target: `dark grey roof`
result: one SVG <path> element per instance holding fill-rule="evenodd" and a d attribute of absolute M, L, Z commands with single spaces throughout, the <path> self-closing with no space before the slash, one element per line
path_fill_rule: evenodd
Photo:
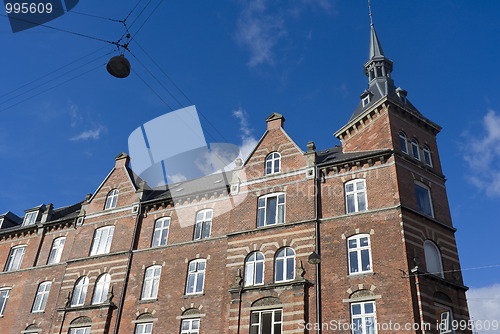
<path fill-rule="evenodd" d="M 72 219 L 78 216 L 79 213 L 83 202 L 80 202 L 69 206 L 53 209 L 50 221 Z"/>
<path fill-rule="evenodd" d="M 369 59 L 376 57 L 384 56 L 384 54 L 380 43 L 373 24 L 371 26 L 371 39 L 370 48 Z"/>
<path fill-rule="evenodd" d="M 318 165 L 331 163 L 332 164 L 360 159 L 378 155 L 392 152 L 392 149 L 382 149 L 367 151 L 348 152 L 344 153 L 341 147 L 337 145 L 335 147 L 317 152 L 317 163 Z"/>

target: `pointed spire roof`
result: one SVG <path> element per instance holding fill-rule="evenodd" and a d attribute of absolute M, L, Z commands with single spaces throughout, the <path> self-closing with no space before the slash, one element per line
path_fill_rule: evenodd
<path fill-rule="evenodd" d="M 373 22 L 371 25 L 371 30 L 370 51 L 369 57 L 370 61 L 371 59 L 380 57 L 384 57 L 384 54 L 379 40 L 374 27 Z"/>

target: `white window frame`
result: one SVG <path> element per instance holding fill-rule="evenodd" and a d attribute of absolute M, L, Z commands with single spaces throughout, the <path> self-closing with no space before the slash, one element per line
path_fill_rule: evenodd
<path fill-rule="evenodd" d="M 109 253 L 114 233 L 114 226 L 106 226 L 95 229 L 94 236 L 91 249 L 90 255 L 96 255 Z"/>
<path fill-rule="evenodd" d="M 283 247 L 276 252 L 275 261 L 275 282 L 286 282 L 295 280 L 296 262 L 296 254 L 294 250 L 290 247 Z M 289 276 L 290 270 L 289 266 L 292 266 L 291 271 L 292 276 Z M 281 262 L 282 271 L 280 274 L 279 268 Z"/>
<path fill-rule="evenodd" d="M 362 274 L 369 273 L 373 272 L 373 267 L 371 247 L 371 239 L 369 234 L 359 234 L 352 236 L 347 239 L 348 261 L 348 269 L 349 275 L 357 275 Z M 363 269 L 362 253 L 368 250 L 369 265 L 369 269 Z M 351 267 L 351 254 L 354 254 L 357 264 L 356 268 Z M 367 238 L 367 245 L 361 246 L 361 239 L 364 239 Z M 356 241 L 356 245 L 352 246 L 350 245 L 352 240 Z M 352 270 L 355 269 L 356 271 Z"/>
<path fill-rule="evenodd" d="M 408 144 L 407 138 L 406 134 L 402 131 L 400 131 L 399 134 L 401 150 L 404 154 L 409 155 Z"/>
<path fill-rule="evenodd" d="M 376 306 L 374 301 L 366 301 L 364 302 L 350 303 L 350 312 L 351 318 L 352 334 L 377 334 L 377 323 L 376 310 Z M 373 326 L 371 331 L 368 331 L 366 326 L 367 320 L 373 317 Z M 373 312 L 369 313 L 365 313 L 365 307 L 367 304 L 371 304 L 373 308 Z M 354 314 L 353 307 L 358 305 L 360 305 L 361 310 L 361 314 Z M 359 319 L 361 324 L 361 331 L 358 327 L 354 322 Z"/>
<path fill-rule="evenodd" d="M 161 265 L 154 265 L 146 268 L 144 275 L 143 288 L 142 287 L 141 300 L 157 299 L 158 294 L 159 286 L 161 274 Z"/>
<path fill-rule="evenodd" d="M 61 258 L 62 253 L 64 248 L 66 237 L 59 237 L 55 239 L 54 238 L 47 262 L 47 264 L 52 264 L 59 263 Z"/>
<path fill-rule="evenodd" d="M 370 95 L 368 95 L 362 99 L 362 107 L 364 107 L 370 103 Z"/>
<path fill-rule="evenodd" d="M 93 305 L 97 304 L 101 304 L 107 300 L 107 296 L 108 294 L 111 281 L 111 277 L 109 273 L 105 273 L 101 275 L 100 275 L 96 281 L 94 289 L 94 293 L 92 299 L 92 303 Z"/>
<path fill-rule="evenodd" d="M 285 222 L 286 206 L 286 198 L 285 193 L 273 193 L 265 195 L 259 197 L 257 203 L 257 227 L 272 226 L 270 225 L 281 224 Z M 270 198 L 276 198 L 276 206 L 275 211 L 274 222 L 269 222 L 267 217 L 269 209 L 268 203 Z M 263 213 L 263 218 L 261 218 L 261 213 Z M 281 214 L 279 213 L 281 209 Z"/>
<path fill-rule="evenodd" d="M 117 189 L 112 189 L 107 195 L 104 210 L 107 210 L 115 208 L 117 203 L 117 199 L 119 194 L 119 190 Z"/>
<path fill-rule="evenodd" d="M 170 222 L 171 218 L 169 217 L 165 217 L 156 220 L 155 223 L 154 227 L 154 231 L 152 241 L 152 247 L 157 247 L 166 245 L 168 241 L 168 238 L 170 226 Z"/>
<path fill-rule="evenodd" d="M 27 212 L 24 218 L 22 226 L 27 226 L 35 224 L 38 215 L 38 211 L 33 211 L 31 212 Z"/>
<path fill-rule="evenodd" d="M 424 240 L 424 251 L 426 263 L 426 268 L 427 272 L 440 277 L 444 279 L 444 274 L 442 262 L 442 258 L 441 253 L 438 246 L 434 242 L 430 240 Z M 437 268 L 430 268 L 434 266 L 437 266 Z"/>
<path fill-rule="evenodd" d="M 203 209 L 205 210 L 198 211 L 196 215 L 196 219 L 194 227 L 193 240 L 198 240 L 208 238 L 210 237 L 213 215 L 213 209 Z"/>
<path fill-rule="evenodd" d="M 253 286 L 260 285 L 264 284 L 265 260 L 264 254 L 260 251 L 256 251 L 249 254 L 245 262 L 244 286 Z M 260 272 L 260 282 L 258 279 L 258 272 Z"/>
<path fill-rule="evenodd" d="M 152 322 L 148 322 L 146 323 L 142 323 L 136 324 L 134 334 L 151 334 L 152 332 L 153 323 Z"/>
<path fill-rule="evenodd" d="M 86 327 L 70 328 L 68 334 L 90 334 L 90 331 L 91 327 L 89 326 Z"/>
<path fill-rule="evenodd" d="M 424 144 L 423 149 L 424 161 L 429 167 L 433 167 L 432 158 L 431 152 L 428 146 Z"/>
<path fill-rule="evenodd" d="M 4 218 L 0 218 L 0 228 L 1 230 L 4 220 Z"/>
<path fill-rule="evenodd" d="M 31 312 L 34 313 L 39 312 L 43 312 L 45 308 L 46 304 L 50 291 L 52 282 L 51 281 L 47 281 L 39 284 L 36 295 Z"/>
<path fill-rule="evenodd" d="M 453 334 L 456 332 L 453 328 L 453 312 L 451 308 L 451 307 L 436 303 L 435 306 L 439 308 L 445 310 L 440 312 L 440 319 L 438 319 L 438 326 L 439 334 Z"/>
<path fill-rule="evenodd" d="M 368 210 L 367 195 L 366 183 L 365 179 L 356 179 L 349 181 L 344 184 L 345 196 L 345 201 L 346 213 L 352 213 L 364 211 Z M 349 211 L 349 199 L 351 195 L 354 200 L 354 211 Z M 365 208 L 360 208 L 359 196 L 364 196 Z M 350 185 L 352 185 L 353 190 L 349 191 L 347 190 Z M 362 184 L 362 189 L 359 190 L 357 189 L 359 184 Z"/>
<path fill-rule="evenodd" d="M 280 324 L 280 329 L 279 333 L 283 333 L 283 310 L 280 308 L 276 309 L 256 310 L 251 312 L 250 325 L 250 331 L 252 334 L 254 328 L 257 328 L 257 333 L 262 334 L 264 329 L 262 321 L 263 319 L 263 314 L 267 314 L 271 313 L 271 334 L 277 334 L 275 331 L 275 326 Z M 279 312 L 279 320 L 277 315 Z"/>
<path fill-rule="evenodd" d="M 204 285 L 206 268 L 206 259 L 196 259 L 198 260 L 193 260 L 188 263 L 188 274 L 187 274 L 185 294 L 188 295 L 195 294 L 199 294 L 203 293 L 204 289 Z M 201 284 L 199 283 L 201 279 Z M 200 266 L 202 267 L 200 270 Z"/>
<path fill-rule="evenodd" d="M 182 319 L 181 323 L 181 327 L 180 334 L 198 334 L 200 330 L 200 318 L 194 318 L 190 319 Z M 188 326 L 183 326 L 186 324 Z M 183 327 L 188 327 L 186 328 Z"/>
<path fill-rule="evenodd" d="M 25 253 L 26 249 L 26 245 L 20 245 L 11 248 L 7 262 L 4 271 L 6 272 L 19 270 L 21 266 Z"/>
<path fill-rule="evenodd" d="M 419 212 L 427 216 L 434 217 L 434 212 L 432 199 L 431 192 L 430 188 L 421 182 L 416 181 L 414 182 L 415 188 L 415 195 L 417 200 L 417 204 L 418 212 Z M 421 208 L 422 204 L 424 204 L 419 201 L 419 196 L 417 187 L 418 187 L 424 190 L 427 194 L 428 204 L 429 204 L 430 212 L 424 212 L 424 208 Z"/>
<path fill-rule="evenodd" d="M 267 155 L 267 156 L 265 160 L 265 175 L 269 175 L 273 174 L 278 173 L 281 171 L 281 154 L 278 152 L 272 152 Z"/>
<path fill-rule="evenodd" d="M 412 154 L 414 158 L 420 161 L 420 151 L 418 142 L 414 137 L 411 141 Z"/>
<path fill-rule="evenodd" d="M 10 294 L 11 288 L 1 288 L 0 291 L 0 317 L 3 316 Z"/>
<path fill-rule="evenodd" d="M 89 284 L 89 280 L 87 276 L 83 276 L 78 279 L 75 284 L 71 301 L 71 305 L 72 307 L 76 306 L 80 306 L 84 305 L 88 288 Z"/>

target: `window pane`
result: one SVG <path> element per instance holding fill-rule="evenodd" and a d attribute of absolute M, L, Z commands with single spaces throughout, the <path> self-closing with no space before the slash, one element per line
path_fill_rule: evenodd
<path fill-rule="evenodd" d="M 355 239 L 351 239 L 348 241 L 348 245 L 349 249 L 356 248 L 357 246 L 357 240 Z"/>
<path fill-rule="evenodd" d="M 279 205 L 278 210 L 278 221 L 276 222 L 280 223 L 284 223 L 284 214 L 285 206 L 283 205 Z"/>
<path fill-rule="evenodd" d="M 264 208 L 260 208 L 258 209 L 257 218 L 257 227 L 261 227 L 264 226 L 265 210 Z"/>
<path fill-rule="evenodd" d="M 188 293 L 192 293 L 194 292 L 195 274 L 189 274 L 188 278 L 187 291 Z"/>
<path fill-rule="evenodd" d="M 263 282 L 263 277 L 264 263 L 262 262 L 256 264 L 255 282 L 255 284 L 262 284 Z"/>
<path fill-rule="evenodd" d="M 262 313 L 262 317 L 261 321 L 262 325 L 262 333 L 271 333 L 272 327 L 272 313 L 264 312 L 266 313 Z"/>
<path fill-rule="evenodd" d="M 348 183 L 350 184 L 346 184 L 346 192 L 350 192 L 354 191 L 354 184 L 352 183 Z"/>
<path fill-rule="evenodd" d="M 248 263 L 246 263 L 245 272 L 245 284 L 246 286 L 251 285 L 253 285 L 254 269 L 254 263 L 252 262 Z"/>
<path fill-rule="evenodd" d="M 268 225 L 272 225 L 276 223 L 276 216 L 277 202 L 277 198 L 275 197 L 268 197 L 267 200 L 267 204 L 266 223 Z"/>
<path fill-rule="evenodd" d="M 276 160 L 275 161 L 274 171 L 275 173 L 280 171 L 280 160 L 278 159 Z"/>
<path fill-rule="evenodd" d="M 358 265 L 357 252 L 349 252 L 350 272 L 353 273 L 359 272 L 358 271 Z"/>
<path fill-rule="evenodd" d="M 201 237 L 201 230 L 202 226 L 201 222 L 199 222 L 195 224 L 194 239 L 200 239 Z"/>
<path fill-rule="evenodd" d="M 368 246 L 368 239 L 369 241 L 368 237 L 364 237 L 359 239 L 360 241 L 360 247 Z"/>
<path fill-rule="evenodd" d="M 282 281 L 284 278 L 284 274 L 283 270 L 284 270 L 283 266 L 284 262 L 282 259 L 276 261 L 276 280 L 278 281 Z"/>
<path fill-rule="evenodd" d="M 373 303 L 365 303 L 364 305 L 365 313 L 369 314 L 374 312 Z"/>
<path fill-rule="evenodd" d="M 351 195 L 347 195 L 347 213 L 351 213 L 356 211 L 355 206 L 355 199 L 354 194 L 349 194 Z"/>
<path fill-rule="evenodd" d="M 361 334 L 363 333 L 362 328 L 362 319 L 358 318 L 354 319 L 353 320 L 353 334 Z"/>
<path fill-rule="evenodd" d="M 199 273 L 198 276 L 197 283 L 196 292 L 201 292 L 203 291 L 204 277 L 204 273 Z"/>
<path fill-rule="evenodd" d="M 210 235 L 211 226 L 211 222 L 209 221 L 205 221 L 203 225 L 203 231 L 202 238 L 208 238 Z"/>
<path fill-rule="evenodd" d="M 361 251 L 362 270 L 363 271 L 367 271 L 371 270 L 370 265 L 369 254 L 369 250 L 366 249 Z"/>
<path fill-rule="evenodd" d="M 362 192 L 357 194 L 358 204 L 358 211 L 362 211 L 366 210 L 366 197 L 365 192 Z"/>
<path fill-rule="evenodd" d="M 293 258 L 288 258 L 287 261 L 287 272 L 286 279 L 289 280 L 294 278 L 295 263 L 295 259 Z"/>

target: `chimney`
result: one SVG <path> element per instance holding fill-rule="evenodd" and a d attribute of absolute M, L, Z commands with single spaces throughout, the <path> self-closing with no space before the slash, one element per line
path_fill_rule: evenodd
<path fill-rule="evenodd" d="M 115 158 L 115 168 L 117 169 L 123 167 L 123 166 L 127 167 L 129 166 L 130 158 L 126 153 L 122 152 Z"/>
<path fill-rule="evenodd" d="M 267 128 L 268 132 L 269 130 L 283 128 L 283 126 L 285 119 L 283 116 L 283 115 L 277 113 L 273 113 L 268 117 L 266 119 L 267 124 Z"/>

